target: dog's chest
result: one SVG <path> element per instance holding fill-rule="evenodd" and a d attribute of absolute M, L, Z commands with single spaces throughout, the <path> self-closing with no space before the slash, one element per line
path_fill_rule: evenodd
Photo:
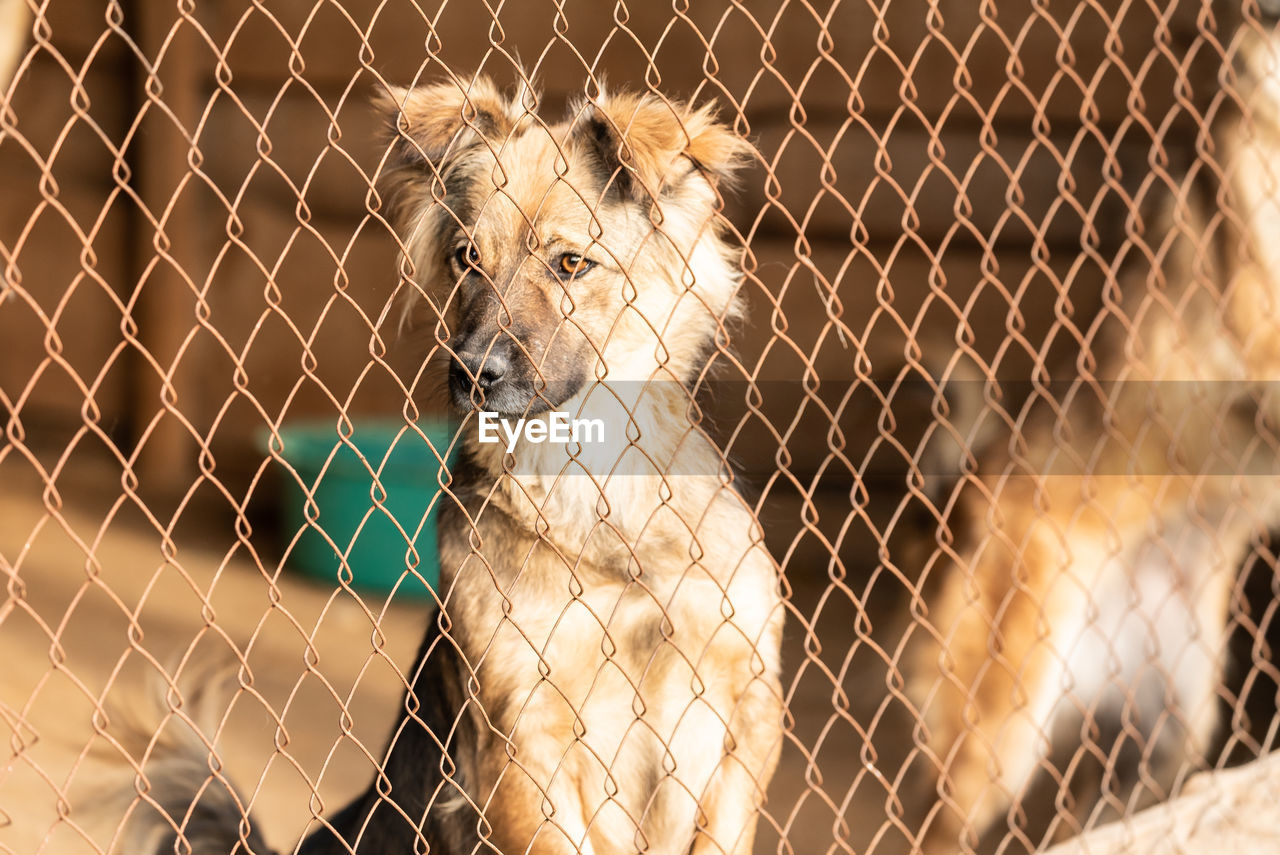
<path fill-rule="evenodd" d="M 492 677 L 486 683 L 495 690 L 497 708 L 528 712 L 530 703 L 542 708 L 544 714 L 559 708 L 578 717 L 633 715 L 630 711 L 654 705 L 668 707 L 673 684 L 688 687 L 692 672 L 679 652 L 705 649 L 709 643 L 691 592 L 678 596 L 633 582 L 604 581 L 580 565 L 571 572 L 552 561 L 531 561 L 504 598 L 495 596 L 494 589 L 476 592 L 475 601 L 488 601 L 482 613 L 478 608 L 467 626 L 468 647 L 486 648 L 483 674 Z"/>
<path fill-rule="evenodd" d="M 689 689 L 698 659 L 714 668 L 720 647 L 733 648 L 733 657 L 762 631 L 774 593 L 766 564 L 743 537 L 724 537 L 732 546 L 726 553 L 695 562 L 686 543 L 671 546 L 659 525 L 639 539 L 648 547 L 634 546 L 619 558 L 606 548 L 571 552 L 549 537 L 537 538 L 507 515 L 481 514 L 474 538 L 449 514 L 441 523 L 441 542 L 447 606 L 468 657 L 489 679 L 481 691 L 505 705 L 521 706 L 533 692 L 552 691 L 572 706 L 602 706 L 607 697 L 628 708 L 645 705 L 645 695 L 670 694 L 663 684 L 671 682 Z M 602 525 L 589 541 L 618 540 L 612 530 Z M 729 584 L 715 576 L 721 565 L 736 569 Z M 736 632 L 726 630 L 726 612 L 733 615 Z"/>

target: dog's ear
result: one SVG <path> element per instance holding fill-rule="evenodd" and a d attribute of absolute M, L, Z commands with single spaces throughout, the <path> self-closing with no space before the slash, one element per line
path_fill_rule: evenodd
<path fill-rule="evenodd" d="M 679 102 L 665 102 L 651 94 L 602 95 L 589 107 L 579 131 L 594 149 L 618 190 L 638 196 L 659 197 L 670 181 L 688 171 L 686 157 L 716 185 L 730 182 L 751 151 L 750 145 L 718 120 L 713 103 L 695 110 Z"/>
<path fill-rule="evenodd" d="M 470 84 L 447 81 L 408 89 L 392 86 L 374 96 L 376 108 L 386 117 L 392 151 L 392 167 L 421 166 L 437 167 L 449 157 L 482 140 L 497 148 L 511 132 L 523 111 L 519 105 L 507 100 L 488 77 L 478 76 Z"/>

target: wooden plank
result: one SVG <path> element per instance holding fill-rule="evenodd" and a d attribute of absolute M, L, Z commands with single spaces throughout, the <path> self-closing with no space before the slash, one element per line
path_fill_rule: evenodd
<path fill-rule="evenodd" d="M 860 375 L 854 368 L 855 361 L 863 358 L 874 372 L 897 367 L 913 346 L 935 351 L 935 357 L 954 347 L 957 335 L 972 342 L 972 352 L 994 366 L 997 376 L 1011 380 L 1025 380 L 1038 357 L 1023 347 L 1008 348 L 1006 342 L 1013 334 L 1038 350 L 1048 339 L 1062 315 L 1073 316 L 1078 324 L 1087 324 L 1100 309 L 1106 275 L 1101 267 L 1064 254 L 1038 266 L 1027 253 L 1006 252 L 988 255 L 964 248 L 932 256 L 914 247 L 901 247 L 889 258 L 885 246 L 864 250 L 830 242 L 815 243 L 801 258 L 787 241 L 767 240 L 752 245 L 757 267 L 742 286 L 749 324 L 734 341 L 743 363 L 768 381 L 799 380 L 807 371 L 832 382 L 846 382 Z M 789 341 L 788 354 L 776 347 L 765 349 L 772 335 Z"/>
<path fill-rule="evenodd" d="M 1254 852 L 1274 851 L 1276 844 L 1275 829 L 1280 823 L 1280 814 L 1274 796 L 1280 786 L 1280 755 L 1273 754 L 1232 770 L 1201 773 L 1190 778 L 1177 798 L 1113 823 L 1089 829 L 1074 839 L 1046 851 L 1049 855 L 1109 855 L 1139 851 L 1153 855 L 1172 855 L 1176 853 L 1221 851 Z"/>
<path fill-rule="evenodd" d="M 91 238 L 87 235 L 105 200 L 104 195 L 72 186 L 60 194 L 58 200 L 71 219 L 46 206 L 22 241 L 14 268 L 18 275 L 7 283 L 10 290 L 0 300 L 0 340 L 5 341 L 5 359 L 0 361 L 0 389 L 10 402 L 22 402 L 20 416 L 39 424 L 51 421 L 64 425 L 79 425 L 85 417 L 95 420 L 103 430 L 112 431 L 124 414 L 125 379 L 118 351 L 124 341 L 120 328 L 121 311 L 113 290 L 125 279 L 124 259 L 119 249 L 127 240 L 127 218 L 117 211 L 108 214 Z M 38 193 L 19 191 L 11 173 L 0 172 L 0 179 L 11 189 L 6 198 L 14 205 L 0 214 L 5 245 L 16 228 L 27 229 L 26 216 L 41 202 Z"/>
<path fill-rule="evenodd" d="M 7 90 L 15 70 L 26 51 L 27 44 L 30 38 L 30 12 L 24 0 L 0 0 L 0 103 L 3 103 L 3 95 Z"/>
<path fill-rule="evenodd" d="M 230 199 L 246 189 L 247 206 L 260 203 L 291 210 L 302 202 L 309 213 L 322 218 L 353 218 L 365 211 L 370 178 L 384 151 L 373 130 L 381 128 L 384 118 L 376 114 L 366 91 L 359 92 L 339 105 L 336 99 L 326 105 L 298 87 L 279 101 L 258 92 L 236 98 L 217 97 L 211 107 L 211 117 L 200 140 L 208 174 Z M 330 135 L 338 140 L 336 147 L 330 143 Z"/>
<path fill-rule="evenodd" d="M 241 486 L 265 457 L 262 434 L 270 422 L 320 419 L 336 425 L 341 412 L 352 418 L 400 418 L 408 403 L 402 386 L 411 386 L 426 353 L 417 349 L 418 339 L 398 338 L 399 313 L 391 306 L 399 282 L 395 245 L 383 226 L 346 219 L 300 224 L 291 209 L 263 203 L 244 207 L 241 233 L 233 241 L 224 234 L 209 234 L 210 252 L 221 259 L 210 275 L 208 298 L 209 321 L 220 336 L 179 391 L 200 395 L 205 409 L 198 424 L 208 440 L 222 480 Z M 417 389 L 417 400 L 424 409 L 441 407 L 428 390 Z"/>
<path fill-rule="evenodd" d="M 0 339 L 6 342 L 5 359 L 0 362 L 0 388 L 11 403 L 22 401 L 20 417 L 32 425 L 56 424 L 72 430 L 86 418 L 96 419 L 103 430 L 114 431 L 124 415 L 123 402 L 126 381 L 117 351 L 123 339 L 117 295 L 126 291 L 126 250 L 129 213 L 111 176 L 113 157 L 101 134 L 116 140 L 122 135 L 122 94 L 107 67 L 93 69 L 83 84 L 89 97 L 83 116 L 72 109 L 72 84 L 62 69 L 45 54 L 39 54 L 16 83 L 11 104 L 17 128 L 0 142 L 0 183 L 5 189 L 0 221 L 1 266 L 12 264 L 6 275 L 9 292 L 0 298 Z"/>
<path fill-rule="evenodd" d="M 43 23 L 36 26 L 46 27 L 54 49 L 73 65 L 78 65 L 93 53 L 93 65 L 112 66 L 122 60 L 126 52 L 125 43 L 116 35 L 104 37 L 108 30 L 108 21 L 115 3 L 110 0 L 78 0 L 74 3 L 37 3 Z M 30 0 L 18 0 L 23 4 L 30 5 Z"/>
<path fill-rule="evenodd" d="M 136 373 L 132 407 L 139 477 L 152 490 L 175 497 L 187 492 L 196 474 L 198 449 L 190 423 L 199 423 L 206 403 L 195 389 L 182 396 L 183 376 L 201 363 L 206 342 L 197 335 L 201 262 L 198 241 L 202 225 L 198 207 L 201 180 L 193 167 L 190 137 L 203 108 L 199 83 L 205 73 L 200 38 L 190 25 L 180 24 L 177 9 L 155 4 L 135 4 L 128 23 L 152 69 L 143 89 L 152 94 L 140 111 L 141 129 L 130 152 L 137 190 L 145 208 L 135 238 L 137 284 L 131 313 L 144 354 L 135 361 Z"/>
<path fill-rule="evenodd" d="M 905 234 L 926 243 L 1029 244 L 1039 240 L 1051 246 L 1079 246 L 1087 224 L 1099 229 L 1099 240 L 1120 229 L 1128 209 L 1122 197 L 1109 187 L 1103 176 L 1113 170 L 1131 183 L 1146 174 L 1147 141 L 1136 139 L 1117 142 L 1112 154 L 1089 134 L 1064 132 L 1045 138 L 1013 130 L 985 140 L 968 128 L 932 128 L 906 120 L 887 134 L 859 126 L 812 123 L 800 129 L 780 124 L 759 128 L 755 143 L 772 175 L 760 168 L 747 172 L 742 191 L 732 201 L 731 218 L 745 224 L 760 216 L 756 229 L 777 234 L 795 233 L 798 226 L 809 239 L 842 239 L 862 242 L 893 241 Z"/>
<path fill-rule="evenodd" d="M 64 66 L 46 52 L 37 52 L 20 77 L 14 81 L 11 104 L 15 127 L 0 141 L 0 163 L 16 169 L 41 169 L 41 162 L 53 163 L 59 189 L 70 183 L 110 188 L 117 186 L 111 170 L 115 157 L 112 149 L 122 144 L 128 122 L 132 119 L 128 92 L 121 84 L 119 70 L 110 63 L 93 64 L 79 82 L 68 74 Z"/>

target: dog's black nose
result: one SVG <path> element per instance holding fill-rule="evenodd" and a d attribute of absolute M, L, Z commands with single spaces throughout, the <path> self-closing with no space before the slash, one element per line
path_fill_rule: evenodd
<path fill-rule="evenodd" d="M 461 412 L 480 409 L 506 413 L 522 411 L 529 403 L 522 391 L 521 366 L 516 362 L 517 352 L 510 343 L 503 341 L 486 341 L 471 347 L 472 341 L 464 341 L 454 354 L 449 370 L 449 388 L 453 404 Z"/>
<path fill-rule="evenodd" d="M 488 353 L 458 352 L 457 357 L 474 384 L 483 392 L 487 392 L 500 383 L 510 367 L 508 358 L 494 347 Z"/>

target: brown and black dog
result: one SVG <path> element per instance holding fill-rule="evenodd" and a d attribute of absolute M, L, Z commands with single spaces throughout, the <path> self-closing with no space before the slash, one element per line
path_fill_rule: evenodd
<path fill-rule="evenodd" d="M 381 780 L 300 851 L 377 851 L 490 852 L 678 855 L 751 852 L 759 809 L 781 747 L 783 702 L 779 676 L 783 614 L 779 577 L 752 512 L 736 490 L 723 454 L 697 425 L 690 391 L 738 311 L 739 265 L 718 221 L 719 191 L 744 158 L 745 144 L 711 114 L 650 95 L 615 94 L 575 106 L 565 122 L 549 126 L 528 108 L 528 89 L 509 99 L 485 78 L 396 91 L 382 103 L 395 129 L 385 172 L 394 214 L 421 298 L 409 313 L 430 316 L 450 357 L 449 394 L 464 417 L 465 436 L 439 523 L 442 610 L 423 644 L 411 692 Z M 236 830 L 240 815 L 228 792 L 181 829 L 199 852 L 229 852 L 237 840 L 261 848 Z M 186 772 L 150 782 L 179 826 L 204 775 L 199 755 Z M 156 811 L 135 822 L 130 852 L 169 851 L 176 829 Z M 558 412 L 600 426 L 598 435 L 572 443 L 533 442 Z M 526 425 L 521 441 L 485 443 L 480 413 Z"/>
<path fill-rule="evenodd" d="M 440 530 L 445 606 L 464 657 L 475 668 L 476 708 L 486 719 L 464 764 L 471 798 L 482 805 L 499 851 L 546 853 L 749 853 L 757 811 L 781 745 L 782 700 L 778 676 L 782 611 L 777 574 L 752 513 L 729 483 L 722 454 L 690 419 L 690 386 L 704 369 L 718 333 L 735 314 L 740 272 L 716 222 L 717 188 L 740 162 L 744 144 L 708 112 L 646 96 L 613 95 L 573 110 L 569 121 L 549 128 L 481 79 L 463 96 L 452 83 L 404 92 L 398 221 L 421 280 L 453 282 L 443 314 L 451 353 L 450 389 L 457 406 L 535 420 L 552 410 L 603 424 L 596 444 L 487 444 L 469 432 Z"/>

